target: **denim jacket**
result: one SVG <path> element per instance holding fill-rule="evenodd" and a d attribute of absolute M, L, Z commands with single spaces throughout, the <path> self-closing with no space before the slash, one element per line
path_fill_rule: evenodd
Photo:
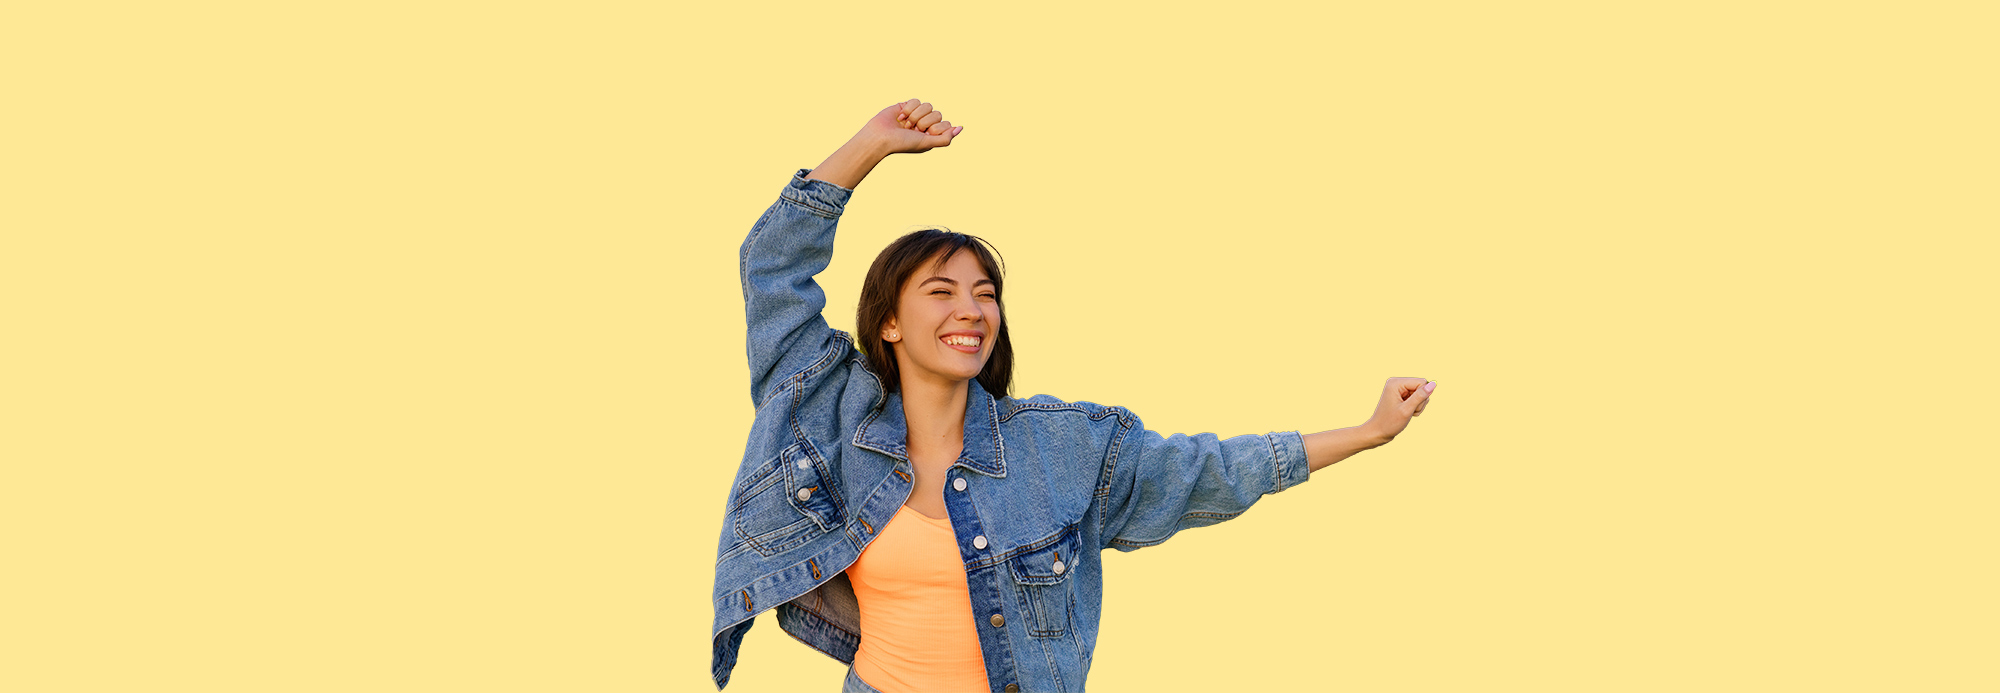
<path fill-rule="evenodd" d="M 1162 543 L 1178 531 L 1234 519 L 1264 495 L 1299 485 L 1309 477 L 1303 440 L 1297 431 L 1219 438 L 1213 434 L 1161 436 L 1124 408 L 1038 395 L 1025 399 L 992 395 L 974 379 L 969 382 L 962 452 L 946 473 L 944 500 L 961 553 L 987 679 L 995 692 L 1083 691 L 1099 627 L 1102 587 L 1101 550 L 1131 551 Z M 837 222 L 853 190 L 806 177 L 800 168 L 753 227 L 741 248 L 740 271 L 747 316 L 751 396 L 757 409 L 741 464 L 728 495 L 715 569 L 712 675 L 720 691 L 728 682 L 743 639 L 758 613 L 776 607 L 779 628 L 835 660 L 851 665 L 860 640 L 858 600 L 845 572 L 912 493 L 914 479 L 900 394 L 888 394 L 847 333 L 832 329 L 821 315 L 826 297 L 813 278 L 830 264 Z"/>

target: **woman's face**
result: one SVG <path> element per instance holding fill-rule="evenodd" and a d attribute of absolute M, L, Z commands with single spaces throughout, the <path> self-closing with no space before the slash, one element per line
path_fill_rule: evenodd
<path fill-rule="evenodd" d="M 895 314 L 884 328 L 882 337 L 892 344 L 904 383 L 926 382 L 949 387 L 977 377 L 991 353 L 1001 318 L 994 285 L 975 256 L 970 250 L 958 252 L 939 269 L 934 255 L 904 282 Z"/>

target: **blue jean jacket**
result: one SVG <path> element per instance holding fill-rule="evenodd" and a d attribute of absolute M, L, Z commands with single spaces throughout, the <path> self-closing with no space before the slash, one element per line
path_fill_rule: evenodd
<path fill-rule="evenodd" d="M 1101 550 L 1130 551 L 1162 543 L 1182 529 L 1211 525 L 1240 515 L 1262 496 L 1296 486 L 1310 478 L 1302 439 L 1297 431 L 1219 438 L 1213 434 L 1161 436 L 1124 408 L 1038 395 L 1028 398 L 994 397 L 973 380 L 969 384 L 962 453 L 946 473 L 944 502 L 959 545 L 988 681 L 994 691 L 1083 691 L 1098 631 L 1102 591 Z M 847 333 L 832 329 L 821 315 L 826 297 L 813 278 L 830 264 L 837 222 L 853 190 L 806 177 L 801 168 L 751 230 L 741 249 L 740 268 L 747 316 L 751 395 L 757 409 L 741 465 L 729 491 L 715 572 L 712 675 L 720 691 L 728 682 L 744 636 L 758 613 L 776 607 L 778 626 L 797 639 L 842 663 L 851 664 L 860 641 L 858 604 L 845 571 L 907 500 L 914 486 L 900 394 L 888 394 Z"/>

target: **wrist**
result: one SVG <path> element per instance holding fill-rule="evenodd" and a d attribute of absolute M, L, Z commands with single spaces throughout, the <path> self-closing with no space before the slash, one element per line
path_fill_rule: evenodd
<path fill-rule="evenodd" d="M 872 162 L 877 163 L 894 153 L 887 139 L 864 132 L 855 134 L 842 148 L 849 149 L 855 154 L 866 158 Z"/>
<path fill-rule="evenodd" d="M 840 147 L 819 166 L 811 170 L 805 178 L 822 180 L 849 190 L 855 189 L 859 184 L 888 153 L 881 143 L 860 135 L 856 135 Z"/>
<path fill-rule="evenodd" d="M 1376 424 L 1374 420 L 1370 420 L 1358 427 L 1363 433 L 1365 441 L 1370 449 L 1388 444 L 1394 438 L 1381 430 Z"/>

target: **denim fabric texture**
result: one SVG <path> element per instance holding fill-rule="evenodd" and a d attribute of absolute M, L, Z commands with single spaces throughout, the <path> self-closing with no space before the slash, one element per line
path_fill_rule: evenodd
<path fill-rule="evenodd" d="M 994 693 L 1083 691 L 1098 633 L 1103 581 L 1100 551 L 1130 551 L 1162 543 L 1180 530 L 1214 524 L 1239 516 L 1261 497 L 1309 480 L 1303 440 L 1297 431 L 1230 437 L 1155 433 L 1125 408 L 1037 395 L 1024 399 L 989 393 L 969 380 L 963 451 L 946 473 L 944 502 L 960 548 L 988 680 Z M 914 486 L 900 394 L 888 394 L 847 333 L 832 329 L 821 314 L 826 296 L 813 278 L 831 263 L 836 225 L 854 190 L 807 178 L 800 168 L 757 222 L 741 247 L 740 271 L 747 316 L 751 398 L 757 409 L 740 467 L 727 497 L 715 571 L 712 674 L 719 691 L 727 685 L 746 633 L 759 613 L 775 608 L 779 628 L 829 657 L 851 666 L 860 639 L 858 603 L 845 571 L 906 502 Z"/>
<path fill-rule="evenodd" d="M 859 677 L 854 667 L 850 665 L 842 684 L 841 693 L 881 693 L 879 690 L 869 685 Z"/>

